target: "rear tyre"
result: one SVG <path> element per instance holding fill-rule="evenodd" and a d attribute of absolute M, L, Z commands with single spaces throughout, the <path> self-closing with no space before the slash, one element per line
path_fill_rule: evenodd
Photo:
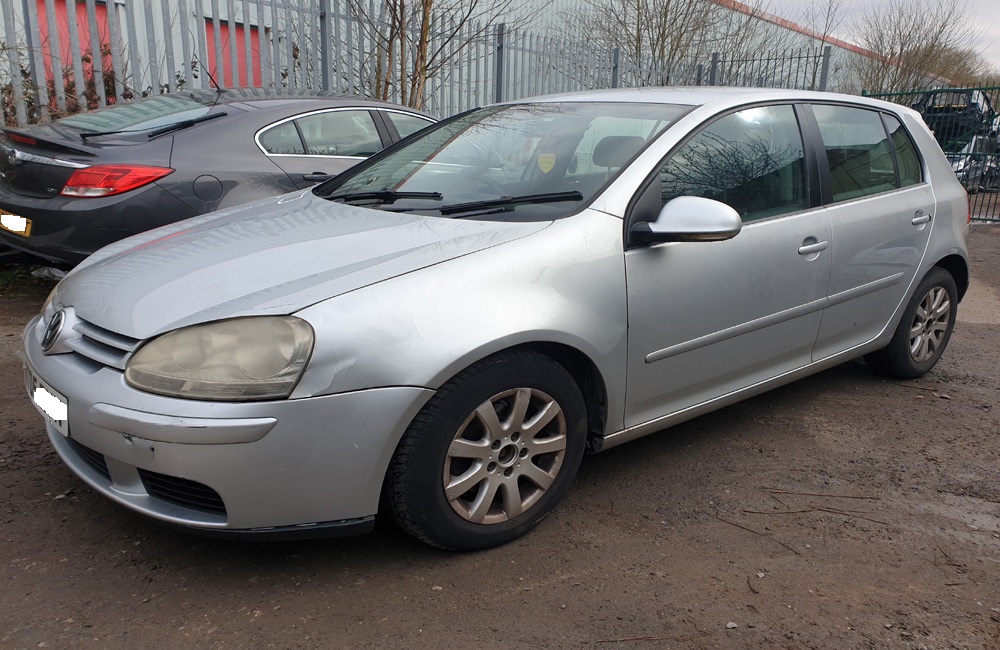
<path fill-rule="evenodd" d="M 910 300 L 894 335 L 887 347 L 865 356 L 866 363 L 880 373 L 900 378 L 917 378 L 930 371 L 940 358 L 949 342 L 955 323 L 957 313 L 958 293 L 953 277 L 946 270 L 936 267 L 931 269 L 918 286 Z"/>
<path fill-rule="evenodd" d="M 454 550 L 475 550 L 499 545 L 525 534 L 552 510 L 567 492 L 585 452 L 586 410 L 580 391 L 571 375 L 561 366 L 542 355 L 531 352 L 506 352 L 480 361 L 446 383 L 415 418 L 399 444 L 387 474 L 384 497 L 394 519 L 408 533 L 433 546 Z"/>

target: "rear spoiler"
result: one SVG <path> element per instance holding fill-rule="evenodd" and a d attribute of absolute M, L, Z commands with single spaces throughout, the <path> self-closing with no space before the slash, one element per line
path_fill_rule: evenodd
<path fill-rule="evenodd" d="M 93 156 L 96 152 L 84 144 L 70 143 L 53 130 L 35 126 L 27 130 L 23 130 L 12 128 L 3 128 L 0 136 L 14 146 L 25 146 L 44 150 L 50 152 L 67 153 L 71 154 Z M 45 130 L 52 131 L 52 135 L 37 132 Z"/>

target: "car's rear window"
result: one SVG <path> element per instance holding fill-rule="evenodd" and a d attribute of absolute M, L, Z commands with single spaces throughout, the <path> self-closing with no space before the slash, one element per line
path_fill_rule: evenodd
<path fill-rule="evenodd" d="M 970 97 L 966 92 L 943 92 L 932 94 L 928 105 L 935 107 L 963 108 L 969 105 Z"/>
<path fill-rule="evenodd" d="M 205 115 L 217 101 L 216 93 L 191 93 L 182 95 L 177 94 L 156 96 L 66 117 L 58 121 L 59 126 L 67 127 L 83 132 L 100 132 L 126 130 L 143 131 Z"/>

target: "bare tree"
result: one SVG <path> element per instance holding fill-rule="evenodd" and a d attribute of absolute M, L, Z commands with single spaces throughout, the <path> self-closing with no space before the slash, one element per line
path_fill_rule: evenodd
<path fill-rule="evenodd" d="M 444 67 L 464 54 L 469 44 L 492 35 L 498 23 L 504 20 L 516 20 L 512 12 L 516 0 L 412 0 L 385 0 L 379 3 L 375 12 L 369 11 L 373 5 L 365 0 L 351 0 L 351 11 L 361 22 L 375 48 L 368 55 L 371 86 L 380 99 L 392 99 L 397 92 L 400 103 L 416 108 L 424 107 L 427 81 L 439 74 Z"/>
<path fill-rule="evenodd" d="M 728 0 L 584 0 L 582 11 L 578 8 L 564 18 L 564 23 L 583 41 L 599 47 L 618 48 L 633 62 L 643 61 L 645 73 L 635 81 L 645 84 L 669 83 L 671 75 L 684 63 L 702 62 L 714 52 L 732 64 L 731 69 L 736 75 L 742 62 L 758 57 L 762 49 L 774 50 L 789 45 L 790 33 L 770 20 L 768 0 L 750 0 L 743 2 Z"/>
<path fill-rule="evenodd" d="M 839 30 L 844 22 L 843 12 L 845 0 L 827 0 L 806 5 L 799 19 L 800 24 L 807 28 L 819 42 L 820 47 L 827 45 L 830 41 L 834 32 Z M 817 85 L 817 77 L 819 73 L 819 65 L 813 71 L 811 87 L 815 89 Z M 840 66 L 832 70 L 833 74 L 840 72 Z"/>
<path fill-rule="evenodd" d="M 946 54 L 961 51 L 975 53 L 981 35 L 970 13 L 968 4 L 962 0 L 887 0 L 872 6 L 860 16 L 853 29 L 857 43 L 875 55 L 852 58 L 855 73 L 864 89 L 888 92 L 919 90 L 950 81 L 951 68 L 941 65 Z"/>
<path fill-rule="evenodd" d="M 760 56 L 761 52 L 765 50 L 771 51 L 783 49 L 792 45 L 796 38 L 791 30 L 774 22 L 777 17 L 770 14 L 770 4 L 768 0 L 750 0 L 746 2 L 732 2 L 720 0 L 713 0 L 713 13 L 715 17 L 714 38 L 711 43 L 712 50 L 730 59 L 747 59 Z"/>
<path fill-rule="evenodd" d="M 582 13 L 575 11 L 572 19 L 578 27 L 578 34 L 587 42 L 610 49 L 618 48 L 633 61 L 645 60 L 648 66 L 643 83 L 665 83 L 664 75 L 669 74 L 681 60 L 703 50 L 713 18 L 702 0 L 585 0 Z"/>

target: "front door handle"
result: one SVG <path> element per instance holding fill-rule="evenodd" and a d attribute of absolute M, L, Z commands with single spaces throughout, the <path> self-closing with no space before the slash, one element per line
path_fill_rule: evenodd
<path fill-rule="evenodd" d="M 808 243 L 803 242 L 803 245 L 798 248 L 798 254 L 805 256 L 825 250 L 828 246 L 828 241 L 817 241 L 813 238 L 808 238 L 806 241 L 814 240 L 814 243 Z"/>
<path fill-rule="evenodd" d="M 303 180 L 313 182 L 320 182 L 325 181 L 330 179 L 333 175 L 328 174 L 321 172 L 314 172 L 303 175 Z"/>
<path fill-rule="evenodd" d="M 911 222 L 914 225 L 920 225 L 925 224 L 931 221 L 932 215 L 922 210 L 917 210 Z"/>

